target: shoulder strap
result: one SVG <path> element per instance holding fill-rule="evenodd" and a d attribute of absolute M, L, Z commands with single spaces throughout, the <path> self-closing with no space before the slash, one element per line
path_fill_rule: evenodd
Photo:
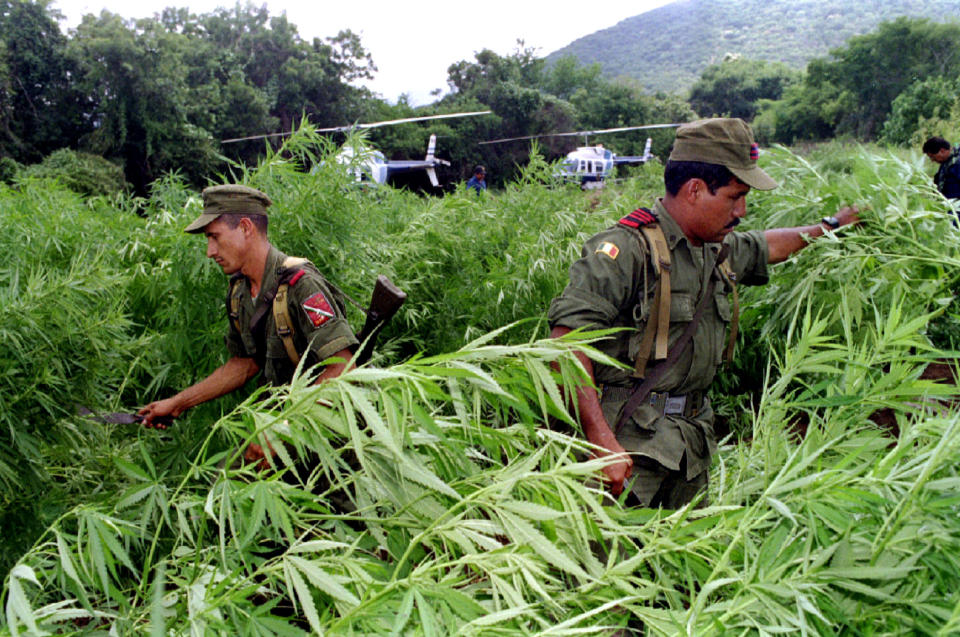
<path fill-rule="evenodd" d="M 648 247 L 656 276 L 656 283 L 653 301 L 635 362 L 634 377 L 641 378 L 645 377 L 647 363 L 655 344 L 654 356 L 656 360 L 667 359 L 671 299 L 670 295 L 671 285 L 670 275 L 671 269 L 670 251 L 663 231 L 655 215 L 649 209 L 639 208 L 621 219 L 619 224 L 639 230 Z"/>
<path fill-rule="evenodd" d="M 303 275 L 305 266 L 310 265 L 306 258 L 288 256 L 282 263 L 284 270 L 280 277 L 280 283 L 272 303 L 272 311 L 278 336 L 281 338 L 288 356 L 294 365 L 298 365 L 301 357 L 294 343 L 295 325 L 290 315 L 288 303 L 288 291 Z"/>
<path fill-rule="evenodd" d="M 295 257 L 287 256 L 282 263 L 283 269 L 298 268 L 305 265 L 310 263 L 307 259 L 300 257 Z"/>
<path fill-rule="evenodd" d="M 288 356 L 294 365 L 299 364 L 300 356 L 296 349 L 293 337 L 294 333 L 293 323 L 289 311 L 287 297 L 287 293 L 291 283 L 285 282 L 279 285 L 276 295 L 273 300 L 272 306 L 274 319 L 277 332 L 283 343 Z"/>

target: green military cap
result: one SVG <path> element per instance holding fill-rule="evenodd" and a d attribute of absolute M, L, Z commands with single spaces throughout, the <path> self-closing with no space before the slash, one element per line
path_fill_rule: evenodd
<path fill-rule="evenodd" d="M 675 142 L 669 160 L 674 161 L 691 161 L 722 165 L 729 169 L 734 175 L 744 183 L 759 190 L 770 190 L 779 186 L 770 176 L 757 166 L 759 148 L 748 125 L 740 118 L 711 118 L 684 124 L 678 128 Z"/>
<path fill-rule="evenodd" d="M 265 193 L 247 186 L 232 184 L 225 184 L 206 188 L 202 192 L 204 207 L 203 213 L 184 230 L 188 233 L 198 233 L 203 231 L 206 226 L 224 214 L 259 215 L 267 216 L 267 208 L 273 203 Z"/>

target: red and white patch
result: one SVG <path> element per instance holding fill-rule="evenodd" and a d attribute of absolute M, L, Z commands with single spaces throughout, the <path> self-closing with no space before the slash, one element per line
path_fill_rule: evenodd
<path fill-rule="evenodd" d="M 302 306 L 314 327 L 318 327 L 322 325 L 330 319 L 335 318 L 334 310 L 322 292 L 318 292 L 305 300 Z"/>

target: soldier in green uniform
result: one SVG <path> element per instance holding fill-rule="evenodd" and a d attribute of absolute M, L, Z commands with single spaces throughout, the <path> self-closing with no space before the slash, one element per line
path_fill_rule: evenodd
<path fill-rule="evenodd" d="M 207 256 L 215 261 L 231 279 L 227 302 L 230 324 L 225 338 L 230 359 L 204 379 L 169 398 L 148 404 L 139 411 L 147 427 L 163 427 L 156 419 L 165 416 L 177 417 L 187 409 L 235 390 L 259 373 L 261 383 L 279 385 L 289 383 L 296 368 L 295 360 L 305 356 L 304 369 L 330 359 L 317 378 L 317 383 L 343 373 L 357 343 L 355 335 L 347 321 L 340 292 L 328 283 L 312 264 L 302 259 L 289 258 L 270 244 L 267 235 L 267 209 L 271 204 L 269 197 L 261 191 L 241 185 L 220 185 L 203 190 L 204 212 L 184 230 L 189 233 L 204 233 L 207 239 Z M 278 311 L 274 299 L 281 289 L 286 296 L 286 312 Z M 263 454 L 255 444 L 247 454 L 248 461 Z M 286 329 L 278 330 L 278 321 Z"/>
<path fill-rule="evenodd" d="M 594 364 L 584 356 L 578 356 L 599 390 L 584 385 L 577 390 L 578 413 L 586 436 L 605 455 L 616 454 L 620 460 L 603 469 L 610 489 L 615 496 L 630 485 L 629 502 L 641 506 L 677 508 L 691 501 L 707 484 L 709 465 L 716 446 L 711 405 L 706 393 L 723 358 L 732 311 L 728 296 L 735 284 L 756 285 L 768 281 L 768 265 L 783 261 L 825 231 L 858 221 L 858 209 L 848 206 L 810 226 L 761 231 L 733 232 L 746 213 L 745 199 L 751 188 L 770 190 L 778 184 L 756 165 L 759 150 L 748 126 L 740 119 L 714 118 L 681 125 L 665 171 L 665 195 L 651 210 L 639 209 L 587 241 L 578 260 L 570 267 L 570 283 L 548 309 L 552 337 L 560 337 L 577 328 L 632 327 L 596 344 L 599 350 L 630 366 L 629 370 Z M 653 263 L 649 227 L 661 229 L 659 263 Z M 651 393 L 627 408 L 635 389 L 646 380 Z M 669 291 L 657 292 L 657 283 L 669 281 Z"/>

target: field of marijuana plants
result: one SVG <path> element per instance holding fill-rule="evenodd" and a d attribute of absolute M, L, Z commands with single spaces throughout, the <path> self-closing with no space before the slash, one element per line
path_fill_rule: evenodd
<path fill-rule="evenodd" d="M 600 461 L 591 460 L 557 388 L 581 378 L 572 352 L 587 351 L 594 334 L 564 343 L 545 339 L 544 312 L 586 236 L 654 197 L 663 188 L 657 165 L 591 194 L 549 183 L 550 167 L 536 161 L 505 191 L 426 198 L 390 189 L 356 189 L 334 168 L 326 142 L 302 131 L 278 154 L 233 176 L 272 195 L 271 237 L 287 253 L 309 257 L 352 297 L 366 300 L 377 272 L 387 274 L 410 295 L 370 365 L 315 388 L 302 382 L 271 396 L 245 394 L 194 409 L 165 432 L 98 423 L 77 414 L 80 406 L 101 412 L 129 409 L 195 381 L 223 361 L 225 277 L 203 254 L 202 241 L 181 231 L 200 209 L 199 196 L 173 177 L 157 183 L 149 199 L 82 198 L 45 180 L 0 187 L 5 264 L 0 271 L 0 504 L 3 634 L 395 634 L 399 635 L 604 634 L 621 625 L 652 634 L 953 634 L 960 630 L 960 428 L 955 387 L 920 378 L 929 362 L 954 359 L 960 324 L 953 291 L 960 283 L 960 239 L 919 158 L 871 148 L 832 146 L 802 157 L 779 148 L 761 160 L 782 188 L 750 196 L 746 228 L 810 223 L 847 201 L 869 206 L 863 226 L 825 237 L 774 270 L 770 285 L 742 291 L 743 313 L 737 359 L 715 385 L 713 399 L 731 430 L 714 464 L 709 509 L 672 511 L 625 510 L 595 486 Z M 276 469 L 258 474 L 234 461 L 245 443 L 257 441 L 280 448 Z M 870 416 L 882 408 L 895 416 L 897 431 L 875 426 Z M 314 459 L 314 472 L 296 471 L 294 456 Z"/>

